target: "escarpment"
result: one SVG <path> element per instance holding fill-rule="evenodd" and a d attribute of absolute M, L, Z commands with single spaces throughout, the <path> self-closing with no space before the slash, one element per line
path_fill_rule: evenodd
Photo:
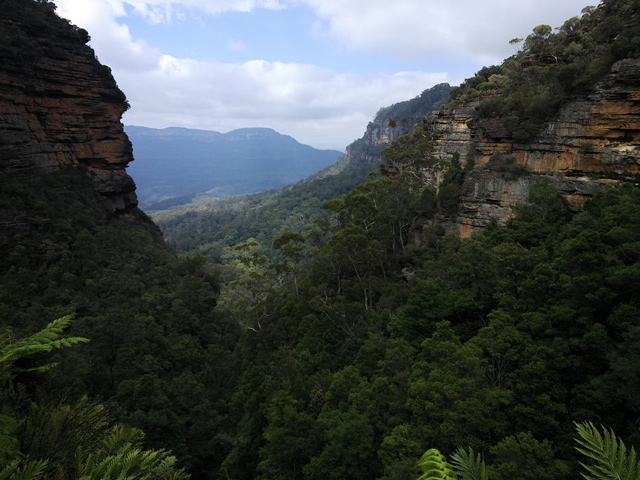
<path fill-rule="evenodd" d="M 0 10 L 0 133 L 0 174 L 4 179 L 14 175 L 42 176 L 69 169 L 81 171 L 91 178 L 95 189 L 101 196 L 106 212 L 128 211 L 137 205 L 134 182 L 124 168 L 133 160 L 131 144 L 124 132 L 120 120 L 128 105 L 124 95 L 117 86 L 108 67 L 101 65 L 88 45 L 87 32 L 72 25 L 55 15 L 52 5 L 45 2 L 39 3 L 28 0 L 10 0 Z"/>
<path fill-rule="evenodd" d="M 475 120 L 473 113 L 479 102 L 472 102 L 441 110 L 434 118 L 435 144 L 435 156 L 447 161 L 457 152 L 463 158 L 472 158 L 475 164 L 474 172 L 469 172 L 462 188 L 459 215 L 457 222 L 460 233 L 464 238 L 480 230 L 493 220 L 503 223 L 511 217 L 513 208 L 517 202 L 526 200 L 529 186 L 541 180 L 549 180 L 567 200 L 571 208 L 578 210 L 601 186 L 614 182 L 637 180 L 640 170 L 640 59 L 625 59 L 614 64 L 608 76 L 589 93 L 575 97 L 566 102 L 538 135 L 526 143 L 519 143 L 512 139 L 498 120 L 494 118 Z"/>
<path fill-rule="evenodd" d="M 330 173 L 337 169 L 341 169 L 348 165 L 370 170 L 377 169 L 383 161 L 381 153 L 383 149 L 402 136 L 409 134 L 417 123 L 421 122 L 424 117 L 435 112 L 447 101 L 451 88 L 449 84 L 442 83 L 425 90 L 418 96 L 410 100 L 397 103 L 380 109 L 373 120 L 369 123 L 363 136 L 348 146 L 344 156 L 333 168 L 329 167 L 326 172 Z"/>

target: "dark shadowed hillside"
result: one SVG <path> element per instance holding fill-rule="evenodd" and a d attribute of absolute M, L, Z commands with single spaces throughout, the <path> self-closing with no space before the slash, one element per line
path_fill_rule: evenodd
<path fill-rule="evenodd" d="M 435 448 L 440 465 L 462 446 L 481 480 L 574 480 L 589 467 L 593 478 L 625 478 L 624 471 L 640 471 L 637 458 L 611 448 L 613 438 L 593 434 L 589 459 L 576 449 L 576 426 L 589 422 L 612 429 L 628 445 L 640 445 L 640 191 L 638 181 L 640 0 L 606 0 L 558 30 L 538 27 L 500 73 L 484 68 L 435 116 L 426 115 L 444 102 L 450 87 L 440 84 L 415 99 L 382 110 L 343 159 L 310 180 L 274 192 L 214 200 L 162 213 L 164 229 L 183 253 L 205 252 L 209 256 L 177 256 L 164 242 L 159 229 L 138 209 L 134 183 L 124 170 L 133 157 L 120 119 L 128 104 L 106 67 L 101 66 L 87 45 L 88 33 L 55 16 L 55 5 L 45 0 L 4 0 L 0 16 L 0 478 L 58 480 L 127 478 L 217 480 L 410 480 L 420 478 L 419 458 Z M 172 449 L 178 464 L 142 465 L 140 447 Z M 596 185 L 579 197 L 560 187 L 565 181 Z M 472 231 L 460 229 L 460 216 L 469 217 L 488 219 Z M 550 98 L 558 100 L 551 109 L 538 110 Z M 505 206 L 506 216 L 498 217 L 492 209 Z M 574 54 L 581 69 L 568 68 Z M 440 477 L 456 478 L 447 466 Z"/>

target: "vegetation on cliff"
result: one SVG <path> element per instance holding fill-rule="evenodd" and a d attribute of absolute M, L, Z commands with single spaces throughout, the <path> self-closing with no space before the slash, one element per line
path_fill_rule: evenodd
<path fill-rule="evenodd" d="M 45 327 L 47 321 L 73 313 L 78 316 L 71 333 L 91 339 L 89 344 L 64 354 L 59 368 L 49 374 L 41 389 L 45 405 L 76 402 L 84 395 L 101 399 L 112 417 L 145 430 L 146 445 L 156 448 L 169 448 L 195 473 L 210 460 L 210 452 L 218 450 L 220 424 L 224 408 L 213 406 L 223 398 L 221 392 L 231 380 L 230 354 L 239 332 L 238 327 L 219 317 L 215 312 L 218 284 L 215 273 L 199 258 L 178 259 L 164 244 L 159 230 L 139 211 L 113 217 L 104 209 L 101 196 L 95 192 L 91 179 L 83 172 L 72 169 L 38 177 L 16 175 L 1 184 L 2 209 L 27 213 L 16 234 L 0 234 L 0 247 L 5 254 L 0 259 L 0 315 L 17 336 L 24 336 Z"/>
<path fill-rule="evenodd" d="M 474 99 L 480 99 L 475 118 L 481 123 L 493 118 L 498 119 L 503 128 L 504 135 L 512 137 L 517 141 L 526 142 L 538 133 L 545 121 L 555 114 L 560 106 L 572 96 L 589 91 L 608 73 L 614 62 L 627 58 L 637 58 L 640 54 L 640 3 L 635 0 L 605 0 L 597 7 L 585 7 L 580 18 L 571 18 L 555 31 L 549 25 L 540 25 L 525 39 L 514 39 L 511 43 L 523 45 L 518 53 L 507 59 L 499 66 L 486 67 L 452 91 L 452 106 L 457 103 Z"/>
<path fill-rule="evenodd" d="M 135 207 L 112 213 L 86 171 L 79 167 L 36 176 L 13 172 L 0 184 L 0 248 L 0 313 L 4 329 L 0 341 L 0 406 L 0 460 L 12 468 L 29 468 L 47 478 L 77 478 L 77 457 L 90 473 L 104 459 L 146 449 L 170 449 L 192 478 L 247 479 L 417 479 L 421 454 L 431 445 L 447 456 L 464 446 L 483 456 L 490 479 L 549 480 L 574 478 L 581 467 L 573 440 L 574 423 L 587 420 L 610 427 L 631 444 L 640 442 L 636 421 L 640 405 L 640 189 L 630 184 L 603 189 L 575 215 L 549 183 L 536 183 L 505 228 L 493 224 L 481 235 L 465 240 L 446 234 L 465 175 L 459 158 L 441 166 L 431 152 L 430 126 L 426 120 L 385 150 L 387 177 L 371 178 L 340 198 L 324 202 L 327 218 L 284 226 L 269 219 L 270 234 L 256 240 L 238 234 L 237 246 L 223 250 L 236 274 L 221 291 L 216 271 L 201 257 L 178 257 L 164 245 L 158 229 Z M 77 316 L 68 343 L 91 342 L 51 354 L 45 361 L 61 363 L 38 381 L 24 371 L 46 362 L 15 356 L 13 337 L 33 339 L 51 320 L 73 313 Z M 306 199 L 319 205 L 337 187 L 347 189 L 347 184 L 317 181 L 321 192 Z M 442 176 L 438 191 L 430 186 L 425 164 Z M 612 13 L 633 1 L 605 2 Z M 305 198 L 299 189 L 283 207 Z M 21 0 L 21 8 L 42 8 L 30 0 Z M 270 256 L 263 254 L 267 243 L 274 249 Z M 144 448 L 137 427 L 146 432 Z M 135 427 L 112 427 L 115 421 Z"/>

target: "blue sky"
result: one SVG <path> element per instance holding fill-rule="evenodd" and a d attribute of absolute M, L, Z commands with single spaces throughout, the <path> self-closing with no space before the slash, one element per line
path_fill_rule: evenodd
<path fill-rule="evenodd" d="M 117 81 L 133 107 L 123 116 L 123 123 L 160 128 L 174 126 L 224 131 L 245 127 L 269 127 L 318 148 L 343 148 L 361 135 L 379 108 L 417 96 L 425 89 L 445 81 L 455 86 L 482 66 L 497 63 L 514 52 L 508 40 L 524 36 L 542 22 L 557 28 L 589 4 L 582 0 L 395 0 L 192 0 L 55 0 L 59 14 L 89 31 L 98 59 L 111 67 Z"/>

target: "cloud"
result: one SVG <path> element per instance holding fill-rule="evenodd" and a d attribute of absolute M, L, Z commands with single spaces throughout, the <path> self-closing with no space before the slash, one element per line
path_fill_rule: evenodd
<path fill-rule="evenodd" d="M 567 19 L 578 14 L 589 0 L 520 0 L 516 2 L 509 0 L 406 0 L 398 2 L 386 0 L 108 0 L 121 8 L 124 2 L 131 4 L 137 13 L 153 23 L 170 22 L 177 16 L 184 17 L 186 11 L 198 11 L 213 15 L 229 12 L 250 12 L 256 9 L 281 9 L 304 4 L 313 9 L 325 25 L 326 33 L 353 51 L 382 54 L 390 57 L 416 60 L 453 55 L 466 57 L 481 63 L 497 63 L 513 52 L 507 41 L 513 38 L 525 36 L 538 24 L 549 24 L 553 27 L 559 26 Z"/>
<path fill-rule="evenodd" d="M 122 4 L 114 0 L 56 0 L 57 11 L 60 16 L 70 19 L 73 23 L 87 29 L 92 39 L 91 44 L 102 62 L 116 71 L 140 72 L 157 68 L 158 62 L 161 57 L 161 52 L 148 44 L 143 40 L 134 40 L 127 25 L 118 23 L 115 19 L 126 14 Z"/>
<path fill-rule="evenodd" d="M 588 0 L 518 0 L 403 0 L 399 2 L 384 0 L 298 0 L 312 7 L 326 23 L 327 33 L 339 40 L 353 50 L 380 53 L 390 56 L 416 60 L 432 57 L 465 56 L 484 63 L 497 63 L 514 52 L 507 43 L 511 38 L 526 36 L 537 24 L 548 24 L 557 28 L 568 18 L 578 15 Z"/>
<path fill-rule="evenodd" d="M 407 73 L 366 76 L 337 73 L 310 65 L 259 61 L 252 61 L 241 64 L 214 63 L 180 59 L 164 56 L 158 70 L 141 74 L 123 73 L 118 80 L 126 93 L 126 85 L 137 82 L 144 85 L 144 89 L 134 89 L 128 95 L 133 108 L 126 114 L 125 123 L 155 127 L 175 125 L 223 131 L 252 126 L 267 126 L 294 137 L 299 141 L 321 147 L 342 148 L 362 134 L 366 125 L 380 106 L 397 102 L 418 94 L 427 86 L 446 80 L 446 74 Z"/>
<path fill-rule="evenodd" d="M 127 14 L 118 0 L 56 0 L 60 14 L 89 31 L 92 37 L 91 43 L 103 63 L 110 66 L 119 85 L 127 96 L 132 106 L 123 119 L 124 123 L 155 127 L 180 126 L 213 130 L 225 132 L 236 128 L 257 126 L 270 127 L 316 147 L 342 149 L 349 143 L 362 135 L 367 123 L 380 107 L 411 98 L 429 86 L 451 80 L 446 73 L 406 72 L 391 74 L 360 75 L 336 72 L 309 64 L 277 62 L 258 60 L 240 63 L 205 62 L 163 55 L 158 49 L 132 37 L 126 24 L 118 21 Z M 247 8 L 260 4 L 274 6 L 275 2 L 229 2 L 227 6 L 234 4 L 236 8 Z M 236 42 L 228 45 L 240 49 L 243 44 Z"/>
<path fill-rule="evenodd" d="M 194 10 L 198 10 L 211 15 L 215 15 L 227 12 L 250 12 L 257 8 L 274 9 L 280 9 L 285 7 L 279 0 L 111 0 L 131 5 L 137 13 L 152 23 L 170 23 L 175 17 L 180 18 L 184 17 L 186 11 Z"/>
<path fill-rule="evenodd" d="M 453 84 L 472 74 L 477 67 L 452 75 L 424 67 L 430 58 L 458 65 L 477 65 L 497 63 L 514 52 L 508 40 L 524 36 L 537 24 L 561 25 L 566 19 L 579 13 L 585 0 L 483 0 L 403 0 L 397 3 L 386 0 L 55 0 L 61 14 L 90 32 L 93 46 L 102 62 L 110 66 L 119 85 L 128 97 L 132 107 L 123 119 L 127 123 L 154 127 L 181 126 L 226 131 L 236 128 L 255 126 L 270 127 L 315 146 L 341 148 L 362 135 L 367 123 L 380 107 L 411 98 L 432 85 L 447 81 Z M 239 64 L 172 58 L 129 32 L 126 4 L 149 23 L 175 22 L 186 17 L 207 14 L 216 15 L 231 11 L 248 12 L 257 9 L 310 8 L 317 16 L 316 29 L 351 51 L 414 61 L 425 71 L 374 74 L 370 75 L 338 72 L 302 63 L 270 62 L 259 59 Z M 245 44 L 232 39 L 227 45 L 230 50 L 241 51 Z"/>

